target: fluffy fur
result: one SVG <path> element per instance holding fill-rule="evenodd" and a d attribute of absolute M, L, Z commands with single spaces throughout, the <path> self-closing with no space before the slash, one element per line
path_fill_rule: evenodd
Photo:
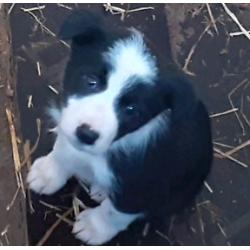
<path fill-rule="evenodd" d="M 137 30 L 107 31 L 98 18 L 85 11 L 73 13 L 65 23 L 61 32 L 61 39 L 72 39 L 72 53 L 65 72 L 63 97 L 60 107 L 50 112 L 55 119 L 57 128 L 57 137 L 53 150 L 47 155 L 36 160 L 33 164 L 27 179 L 31 189 L 37 193 L 51 194 L 60 189 L 70 177 L 74 176 L 91 186 L 91 196 L 102 204 L 98 207 L 83 211 L 76 220 L 73 231 L 79 239 L 89 244 L 102 244 L 111 239 L 135 220 L 143 217 L 152 218 L 164 215 L 166 217 L 178 212 L 190 203 L 199 191 L 210 170 L 212 159 L 212 151 L 210 123 L 206 108 L 197 97 L 188 81 L 180 72 L 161 65 L 146 44 L 142 34 Z"/>

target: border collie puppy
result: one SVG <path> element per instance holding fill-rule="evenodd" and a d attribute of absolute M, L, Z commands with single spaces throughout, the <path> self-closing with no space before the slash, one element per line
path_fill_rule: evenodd
<path fill-rule="evenodd" d="M 88 244 L 94 245 L 103 244 L 125 229 L 134 221 L 140 218 L 154 218 L 158 216 L 168 216 L 178 212 L 194 200 L 210 170 L 212 159 L 212 148 L 209 116 L 203 104 L 197 97 L 188 81 L 180 72 L 171 70 L 155 56 L 148 46 L 142 34 L 135 29 L 120 31 L 106 29 L 101 21 L 91 13 L 85 11 L 73 13 L 65 22 L 61 31 L 61 39 L 72 39 L 71 55 L 65 71 L 63 97 L 59 108 L 50 110 L 57 124 L 57 137 L 52 152 L 36 160 L 33 164 L 27 178 L 30 188 L 37 193 L 50 195 L 64 186 L 68 179 L 74 176 L 90 186 L 90 196 L 101 204 L 97 207 L 85 210 L 76 218 L 73 231 L 77 238 Z"/>

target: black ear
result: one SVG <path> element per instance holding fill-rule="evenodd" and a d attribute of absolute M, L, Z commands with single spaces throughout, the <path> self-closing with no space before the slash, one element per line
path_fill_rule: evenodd
<path fill-rule="evenodd" d="M 69 17 L 65 20 L 58 35 L 60 39 L 65 40 L 67 40 L 72 39 L 76 44 L 81 45 L 92 43 L 98 41 L 102 41 L 105 37 L 104 31 L 102 27 L 102 23 L 99 17 L 97 16 L 93 13 L 89 11 L 85 10 L 79 10 L 72 12 Z"/>
<path fill-rule="evenodd" d="M 170 72 L 169 73 L 169 74 L 164 76 L 161 80 L 161 85 L 162 89 L 161 90 L 164 95 L 164 100 L 166 107 L 172 110 L 172 119 L 178 119 L 186 113 L 188 113 L 195 106 L 197 102 L 197 98 L 195 94 L 194 90 L 191 84 L 187 78 L 181 73 L 174 74 Z"/>

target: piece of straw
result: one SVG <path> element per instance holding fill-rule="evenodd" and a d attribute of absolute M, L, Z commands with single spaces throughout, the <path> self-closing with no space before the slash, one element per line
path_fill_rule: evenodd
<path fill-rule="evenodd" d="M 217 34 L 218 36 L 219 34 L 219 33 L 215 20 L 211 10 L 210 5 L 211 4 L 207 3 L 206 4 L 208 11 L 212 24 L 213 25 L 215 30 Z"/>
<path fill-rule="evenodd" d="M 20 187 L 17 187 L 17 188 L 14 195 L 13 196 L 13 197 L 10 203 L 6 206 L 6 210 L 9 211 L 12 207 L 14 204 L 20 190 Z"/>
<path fill-rule="evenodd" d="M 233 110 L 234 109 L 237 107 L 235 107 L 233 102 L 232 99 L 232 95 L 242 86 L 247 82 L 248 82 L 248 80 L 246 77 L 244 80 L 239 83 L 236 87 L 232 89 L 228 95 L 228 99 L 230 104 Z M 241 128 L 242 128 L 242 134 L 245 135 L 245 129 L 243 124 L 237 112 L 236 111 L 234 112 L 237 119 Z"/>
<path fill-rule="evenodd" d="M 59 215 L 61 214 L 56 213 L 56 217 L 59 218 L 70 226 L 73 227 L 74 223 L 73 221 L 67 218 L 63 217 L 61 216 L 63 215 Z"/>
<path fill-rule="evenodd" d="M 73 8 L 67 5 L 61 3 L 57 3 L 58 6 L 69 10 L 72 10 Z"/>
<path fill-rule="evenodd" d="M 17 187 L 20 187 L 22 191 L 24 197 L 26 197 L 26 195 L 23 181 L 21 173 L 21 166 L 20 157 L 18 149 L 17 139 L 16 132 L 12 116 L 13 116 L 12 111 L 11 113 L 10 109 L 6 108 L 6 114 L 8 122 L 11 139 L 12 149 L 14 163 L 16 179 L 17 181 Z"/>
<path fill-rule="evenodd" d="M 41 76 L 41 67 L 39 61 L 36 62 L 38 76 Z"/>
<path fill-rule="evenodd" d="M 232 109 L 218 113 L 210 115 L 210 118 L 213 118 L 225 115 L 238 111 L 238 108 L 232 108 Z"/>
<path fill-rule="evenodd" d="M 9 9 L 8 10 L 8 15 L 10 15 L 15 5 L 15 3 L 12 3 Z"/>
<path fill-rule="evenodd" d="M 192 72 L 188 69 L 189 64 L 191 61 L 193 55 L 199 43 L 203 37 L 207 32 L 213 24 L 211 21 L 206 27 L 202 33 L 200 35 L 197 41 L 196 42 L 191 48 L 186 59 L 185 58 L 185 63 L 182 69 L 185 73 L 193 76 L 196 74 Z"/>
<path fill-rule="evenodd" d="M 23 161 L 20 165 L 22 167 L 26 165 L 29 160 L 30 162 L 30 158 L 33 153 L 34 153 L 38 146 L 40 140 L 41 132 L 41 121 L 38 117 L 36 120 L 37 128 L 38 135 L 34 145 L 33 146 L 30 151 L 28 155 L 27 154 L 24 156 L 24 160 Z"/>
<path fill-rule="evenodd" d="M 204 184 L 206 188 L 207 188 L 210 193 L 213 193 L 213 190 L 210 186 L 205 180 L 204 183 Z"/>
<path fill-rule="evenodd" d="M 39 11 L 43 9 L 45 9 L 46 6 L 44 5 L 39 6 L 30 8 L 20 8 L 25 12 L 30 12 L 39 10 Z"/>
<path fill-rule="evenodd" d="M 53 85 L 48 85 L 48 87 L 51 91 L 57 95 L 59 95 L 59 91 L 52 86 Z"/>
<path fill-rule="evenodd" d="M 28 97 L 28 102 L 27 106 L 29 109 L 33 107 L 34 106 L 33 103 L 33 97 L 34 96 L 30 95 Z"/>
<path fill-rule="evenodd" d="M 30 151 L 30 142 L 31 141 L 27 140 L 26 141 L 24 144 L 23 148 L 24 154 L 24 158 L 27 159 L 26 162 L 27 169 L 29 170 L 31 166 Z M 35 209 L 34 209 L 31 197 L 31 192 L 29 188 L 27 188 L 27 196 L 29 208 L 30 213 L 33 214 L 35 211 Z"/>
<path fill-rule="evenodd" d="M 245 29 L 239 21 L 235 14 L 232 12 L 230 10 L 225 3 L 222 3 L 222 5 L 226 12 L 231 18 L 238 26 L 245 36 L 250 40 L 250 36 L 249 32 Z"/>
<path fill-rule="evenodd" d="M 244 35 L 245 33 L 241 31 L 242 32 L 232 32 L 228 34 L 232 37 L 237 36 Z M 250 34 L 250 31 L 247 31 L 248 34 Z"/>
<path fill-rule="evenodd" d="M 121 20 L 123 21 L 126 15 L 130 13 L 142 11 L 149 10 L 154 10 L 154 7 L 150 6 L 146 7 L 141 7 L 133 9 L 127 9 L 127 10 L 113 5 L 110 3 L 106 3 L 108 4 L 103 4 L 103 5 L 105 9 L 105 11 L 109 12 L 113 15 L 115 15 L 120 14 L 121 16 Z"/>
<path fill-rule="evenodd" d="M 228 155 L 220 150 L 214 147 L 214 151 L 219 154 L 220 154 L 226 158 L 236 163 L 245 168 L 248 168 L 248 165 L 236 159 L 229 155 Z"/>
<path fill-rule="evenodd" d="M 250 140 L 247 140 L 247 141 L 234 148 L 233 149 L 226 152 L 224 153 L 227 155 L 231 155 L 248 146 L 250 146 Z"/>
<path fill-rule="evenodd" d="M 156 235 L 157 234 L 164 239 L 168 241 L 167 242 L 171 243 L 169 244 L 172 245 L 172 241 L 170 240 L 168 236 L 158 230 L 155 230 Z"/>
<path fill-rule="evenodd" d="M 219 222 L 217 222 L 217 225 L 224 237 L 227 238 L 227 235 L 225 231 Z"/>
<path fill-rule="evenodd" d="M 48 239 L 54 231 L 60 224 L 63 220 L 63 218 L 65 218 L 73 212 L 73 208 L 71 208 L 66 211 L 66 212 L 62 214 L 60 218 L 58 218 L 54 224 L 46 231 L 45 235 L 41 238 L 37 244 L 37 246 L 41 246 L 44 245 L 44 244 Z"/>
<path fill-rule="evenodd" d="M 61 211 L 63 210 L 53 205 L 41 200 L 39 200 L 39 203 L 46 207 L 60 212 Z"/>
<path fill-rule="evenodd" d="M 223 147 L 233 149 L 231 148 L 235 148 L 233 146 L 225 144 L 219 142 L 215 142 L 214 140 L 213 144 Z"/>
<path fill-rule="evenodd" d="M 54 37 L 56 37 L 56 34 L 53 32 L 41 22 L 41 20 L 31 11 L 33 10 L 23 8 L 19 8 L 24 12 L 27 13 L 33 17 L 33 18 L 40 26 L 46 33 Z M 70 48 L 70 45 L 65 42 L 61 40 L 58 40 L 68 48 Z"/>

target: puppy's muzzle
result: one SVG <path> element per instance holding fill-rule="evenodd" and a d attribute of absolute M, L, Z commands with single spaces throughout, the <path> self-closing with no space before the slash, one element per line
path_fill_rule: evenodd
<path fill-rule="evenodd" d="M 76 131 L 76 135 L 79 141 L 82 143 L 90 145 L 94 144 L 97 139 L 99 138 L 99 134 L 96 131 L 92 130 L 90 126 L 86 124 L 83 124 L 78 127 L 77 127 Z"/>

